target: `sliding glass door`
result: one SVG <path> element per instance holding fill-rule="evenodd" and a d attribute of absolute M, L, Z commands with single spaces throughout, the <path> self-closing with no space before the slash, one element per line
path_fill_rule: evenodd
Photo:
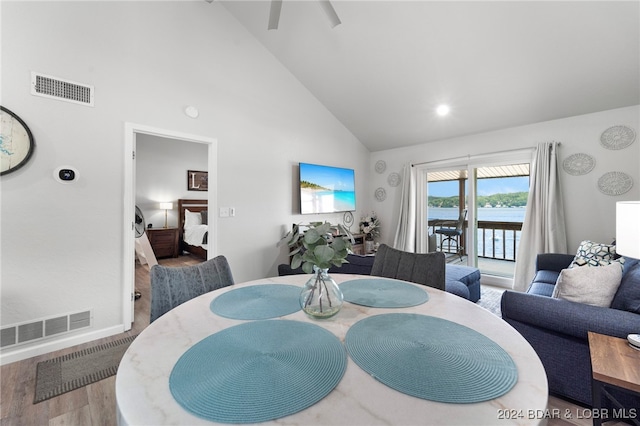
<path fill-rule="evenodd" d="M 524 219 L 529 187 L 529 163 L 492 166 L 476 168 L 476 178 L 477 194 L 475 207 L 477 214 L 476 229 L 477 241 L 476 246 L 477 264 L 483 274 L 512 279 L 516 261 L 522 226 Z"/>
<path fill-rule="evenodd" d="M 529 165 L 532 151 L 527 150 L 517 155 L 511 155 L 507 158 L 468 158 L 466 163 L 446 165 L 435 163 L 418 166 L 418 182 L 422 181 L 422 187 L 419 186 L 418 217 L 423 219 L 419 224 L 418 248 L 422 251 L 439 251 L 444 252 L 449 263 L 478 267 L 484 276 L 496 277 L 499 284 L 507 286 L 512 279 L 526 205 L 529 185 Z"/>

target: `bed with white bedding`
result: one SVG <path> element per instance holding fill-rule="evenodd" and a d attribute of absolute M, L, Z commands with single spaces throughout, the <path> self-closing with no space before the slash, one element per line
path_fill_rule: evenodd
<path fill-rule="evenodd" d="M 205 260 L 207 259 L 208 223 L 208 209 L 207 200 L 195 199 L 178 199 L 179 221 L 181 227 L 180 238 L 180 245 L 182 250 L 193 254 Z"/>

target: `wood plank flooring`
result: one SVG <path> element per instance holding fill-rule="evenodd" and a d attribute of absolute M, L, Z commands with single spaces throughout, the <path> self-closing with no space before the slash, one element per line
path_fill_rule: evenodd
<path fill-rule="evenodd" d="M 136 289 L 142 293 L 142 297 L 135 303 L 135 318 L 132 331 L 21 361 L 5 365 L 0 368 L 1 391 L 0 396 L 0 426 L 116 426 L 115 376 L 95 383 L 37 404 L 33 404 L 36 367 L 38 362 L 127 336 L 140 333 L 149 323 L 150 298 L 149 289 L 149 276 L 147 268 L 136 264 Z M 583 418 L 578 420 L 576 414 L 584 409 L 558 398 L 550 397 L 548 410 L 559 410 L 560 418 L 550 418 L 547 424 L 551 426 L 591 426 L 592 420 Z M 166 266 L 182 266 L 199 263 L 200 259 L 190 256 L 182 256 L 175 259 L 160 259 L 159 263 Z M 573 413 L 571 420 L 564 413 Z M 496 425 L 501 422 L 496 418 Z"/>
<path fill-rule="evenodd" d="M 39 362 L 128 336 L 138 334 L 149 325 L 150 299 L 149 273 L 147 267 L 136 263 L 136 288 L 143 295 L 135 303 L 133 328 L 128 332 L 17 362 L 0 367 L 0 381 L 1 385 L 0 402 L 0 426 L 112 426 L 116 425 L 115 376 L 100 381 L 34 405 L 36 367 Z M 176 258 L 158 259 L 159 263 L 165 266 L 184 266 L 200 263 L 200 259 L 188 255 Z"/>

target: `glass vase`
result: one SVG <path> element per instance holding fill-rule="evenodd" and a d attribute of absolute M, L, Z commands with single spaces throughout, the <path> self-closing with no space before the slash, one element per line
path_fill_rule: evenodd
<path fill-rule="evenodd" d="M 307 281 L 300 295 L 300 304 L 303 311 L 312 318 L 320 319 L 329 318 L 338 313 L 343 304 L 343 295 L 337 283 L 332 279 L 328 273 L 328 269 L 320 269 L 314 265 L 314 273 L 311 278 Z"/>
<path fill-rule="evenodd" d="M 372 238 L 370 239 L 365 239 L 364 244 L 365 250 L 365 254 L 370 254 L 374 252 L 375 243 L 373 239 Z"/>

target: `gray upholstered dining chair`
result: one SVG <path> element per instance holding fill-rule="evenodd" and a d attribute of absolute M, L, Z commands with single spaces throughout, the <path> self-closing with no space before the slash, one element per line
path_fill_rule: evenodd
<path fill-rule="evenodd" d="M 165 313 L 177 306 L 193 298 L 205 293 L 235 284 L 227 259 L 223 256 L 218 256 L 197 265 L 182 267 L 170 267 L 155 265 L 150 269 L 151 298 L 150 321 L 151 323 Z"/>
<path fill-rule="evenodd" d="M 382 244 L 377 251 L 371 272 L 371 276 L 376 276 L 399 279 L 433 287 L 445 291 L 445 256 L 442 252 L 420 253 L 412 253 L 398 250 Z"/>

